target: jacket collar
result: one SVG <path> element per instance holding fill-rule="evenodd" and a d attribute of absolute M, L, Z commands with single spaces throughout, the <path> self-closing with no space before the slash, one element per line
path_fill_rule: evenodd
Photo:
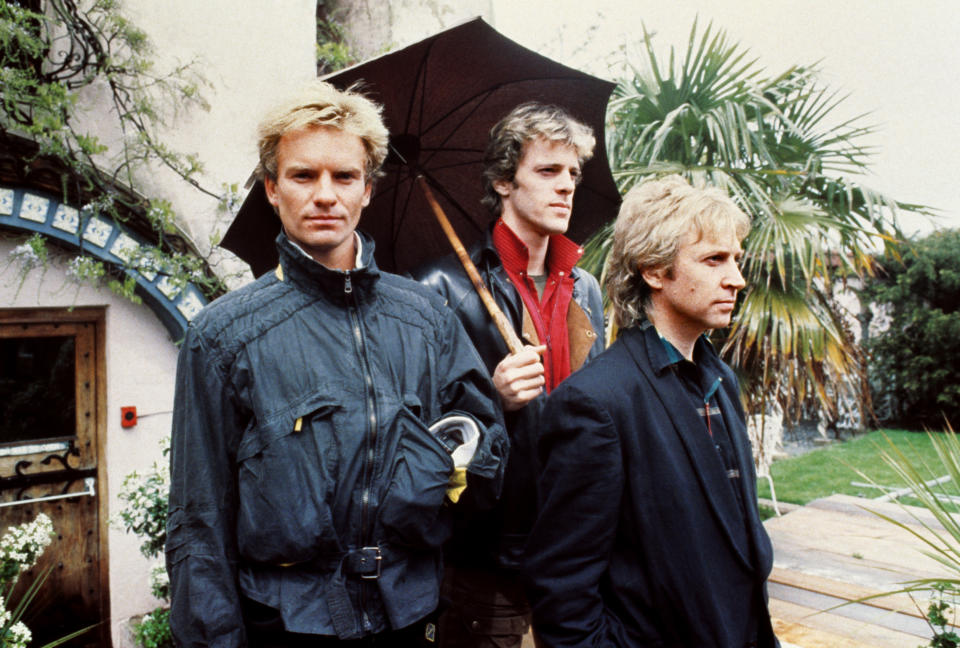
<path fill-rule="evenodd" d="M 335 270 L 318 263 L 289 241 L 282 230 L 276 239 L 279 258 L 279 265 L 275 274 L 283 281 L 288 282 L 305 292 L 313 294 L 319 293 L 329 295 L 344 293 L 349 280 L 350 290 L 357 289 L 360 296 L 373 286 L 381 274 L 374 260 L 374 241 L 364 233 L 357 231 L 362 240 L 361 253 L 362 267 L 349 271 Z"/>
<path fill-rule="evenodd" d="M 502 267 L 503 265 L 498 252 L 493 242 L 493 227 L 497 221 L 494 221 L 484 232 L 479 241 L 472 247 L 470 255 L 475 264 L 492 270 L 497 267 Z"/>
<path fill-rule="evenodd" d="M 655 327 L 631 327 L 621 332 L 620 337 L 634 361 L 645 376 L 660 402 L 672 428 L 663 427 L 659 434 L 674 434 L 685 450 L 701 488 L 702 493 L 734 552 L 747 568 L 755 568 L 751 548 L 751 537 L 754 533 L 752 515 L 741 516 L 739 503 L 708 435 L 699 414 L 692 408 L 678 405 L 677 395 L 682 393 L 684 389 L 674 371 L 662 371 L 671 363 Z M 738 410 L 724 388 L 716 393 L 727 430 L 738 430 L 744 424 L 736 419 Z M 702 338 L 697 342 L 701 352 L 698 360 L 714 370 L 720 370 L 719 361 L 708 342 Z M 741 462 L 752 461 L 738 440 L 734 441 L 735 450 Z M 748 479 L 745 474 L 740 483 Z M 748 507 L 750 498 L 744 500 Z"/>
<path fill-rule="evenodd" d="M 470 248 L 470 257 L 478 268 L 484 268 L 489 272 L 499 269 L 504 269 L 504 263 L 494 243 L 493 234 L 494 227 L 501 220 L 498 218 L 485 230 L 483 236 Z M 557 247 L 563 249 L 560 255 L 566 268 L 557 268 L 566 272 L 577 281 L 576 264 L 583 252 L 582 246 L 577 245 L 574 241 L 564 236 L 551 237 L 551 250 L 548 254 L 553 255 L 554 238 L 559 242 Z M 578 291 L 575 283 L 574 298 L 576 299 Z M 526 256 L 524 256 L 524 263 L 523 270 L 526 270 Z M 548 258 L 548 265 L 555 262 Z M 552 272 L 553 266 L 549 265 Z"/>

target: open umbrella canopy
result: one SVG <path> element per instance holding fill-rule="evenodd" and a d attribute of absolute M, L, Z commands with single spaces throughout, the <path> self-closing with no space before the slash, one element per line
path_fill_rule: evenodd
<path fill-rule="evenodd" d="M 483 156 L 491 127 L 517 105 L 530 101 L 559 105 L 593 129 L 598 141 L 594 156 L 584 167 L 582 184 L 577 188 L 568 236 L 580 243 L 616 214 L 621 199 L 610 172 L 604 145 L 604 122 L 607 102 L 614 84 L 557 63 L 511 41 L 477 18 L 403 48 L 325 77 L 327 81 L 342 89 L 360 81 L 366 95 L 384 106 L 384 120 L 391 134 L 385 176 L 376 182 L 370 205 L 364 210 L 358 227 L 376 240 L 376 261 L 383 270 L 405 272 L 452 251 L 415 179 L 419 173 L 426 178 L 458 234 L 467 246 L 479 237 L 493 217 L 481 204 Z M 281 224 L 267 201 L 261 181 L 249 193 L 221 245 L 247 261 L 258 276 L 278 263 L 273 240 Z"/>

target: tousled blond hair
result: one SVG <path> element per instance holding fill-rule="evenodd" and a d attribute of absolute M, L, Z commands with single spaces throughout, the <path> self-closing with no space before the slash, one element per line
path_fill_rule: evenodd
<path fill-rule="evenodd" d="M 495 216 L 502 212 L 502 198 L 493 186 L 495 181 L 513 181 L 527 142 L 537 139 L 542 139 L 548 142 L 561 142 L 574 148 L 581 166 L 592 157 L 595 145 L 595 138 L 591 128 L 575 119 L 559 106 L 530 102 L 515 107 L 492 128 L 484 157 L 483 192 L 482 202 Z"/>
<path fill-rule="evenodd" d="M 265 175 L 276 180 L 277 168 L 276 149 L 284 134 L 303 129 L 323 126 L 337 128 L 359 137 L 363 144 L 366 155 L 364 170 L 365 182 L 370 183 L 380 175 L 380 170 L 387 153 L 388 133 L 382 119 L 382 107 L 361 94 L 355 85 L 343 91 L 326 82 L 314 81 L 307 84 L 278 104 L 263 118 L 257 129 L 259 157 L 257 175 L 261 180 Z"/>
<path fill-rule="evenodd" d="M 715 187 L 694 187 L 677 174 L 645 182 L 631 189 L 624 198 L 614 228 L 613 244 L 607 267 L 605 287 L 613 306 L 617 325 L 622 328 L 634 325 L 643 318 L 650 305 L 650 289 L 642 275 L 645 270 L 672 267 L 678 253 L 681 241 L 688 232 L 695 232 L 698 240 L 703 238 L 720 239 L 732 231 L 741 242 L 750 231 L 750 220 L 727 194 Z"/>

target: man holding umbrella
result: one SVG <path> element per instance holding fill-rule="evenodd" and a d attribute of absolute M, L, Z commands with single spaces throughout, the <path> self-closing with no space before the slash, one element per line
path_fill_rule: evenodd
<path fill-rule="evenodd" d="M 599 286 L 592 276 L 574 267 L 583 250 L 564 236 L 570 221 L 574 195 L 585 162 L 591 158 L 596 141 L 591 130 L 557 106 L 529 103 L 516 107 L 492 128 L 484 160 L 484 205 L 497 217 L 483 240 L 471 249 L 470 257 L 495 300 L 526 345 L 511 354 L 458 260 L 451 256 L 419 269 L 414 275 L 441 294 L 463 324 L 491 374 L 504 409 L 511 450 L 501 501 L 493 511 L 483 512 L 460 509 L 456 514 L 454 535 L 445 550 L 446 570 L 442 596 L 448 605 L 440 620 L 440 641 L 442 646 L 519 646 L 530 621 L 530 610 L 519 577 L 526 536 L 536 516 L 536 439 L 544 396 L 603 347 L 603 315 Z"/>
<path fill-rule="evenodd" d="M 187 334 L 179 357 L 172 437 L 170 506 L 166 554 L 171 583 L 171 626 L 178 646 L 332 646 L 362 638 L 366 645 L 414 646 L 434 640 L 435 628 L 425 620 L 437 606 L 440 581 L 440 547 L 449 535 L 453 502 L 487 507 L 499 492 L 507 448 L 494 389 L 460 323 L 435 295 L 415 282 L 377 269 L 372 240 L 355 230 L 387 151 L 387 134 L 378 107 L 360 94 L 317 82 L 264 118 L 259 127 L 260 171 L 268 198 L 283 226 L 276 241 L 280 264 L 253 283 L 216 300 L 196 317 Z"/>

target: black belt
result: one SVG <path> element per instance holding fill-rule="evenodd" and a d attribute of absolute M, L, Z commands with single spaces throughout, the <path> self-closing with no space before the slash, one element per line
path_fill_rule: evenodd
<path fill-rule="evenodd" d="M 363 579 L 370 580 L 375 580 L 380 576 L 383 559 L 383 553 L 380 546 L 369 546 L 348 551 L 343 558 L 343 570 L 346 575 L 358 576 Z"/>
<path fill-rule="evenodd" d="M 326 598 L 333 625 L 339 639 L 343 640 L 359 638 L 363 635 L 361 622 L 350 600 L 346 585 L 346 576 L 356 576 L 365 580 L 375 580 L 380 577 L 385 551 L 390 557 L 390 553 L 387 547 L 377 545 L 348 550 L 343 554 L 329 583 Z"/>
<path fill-rule="evenodd" d="M 276 568 L 306 570 L 321 572 L 329 572 L 342 568 L 343 575 L 352 576 L 358 576 L 363 579 L 375 580 L 380 576 L 383 559 L 383 549 L 379 546 L 368 546 L 341 552 L 327 554 L 305 561 L 286 563 L 258 563 L 267 568 Z"/>
<path fill-rule="evenodd" d="M 350 599 L 346 584 L 347 577 L 357 577 L 363 580 L 375 580 L 380 578 L 384 561 L 393 561 L 394 554 L 387 545 L 374 545 L 319 556 L 310 560 L 292 563 L 263 565 L 270 568 L 309 570 L 325 573 L 333 572 L 327 588 L 326 598 L 333 625 L 339 639 L 343 640 L 360 638 L 363 634 L 362 625 Z"/>

